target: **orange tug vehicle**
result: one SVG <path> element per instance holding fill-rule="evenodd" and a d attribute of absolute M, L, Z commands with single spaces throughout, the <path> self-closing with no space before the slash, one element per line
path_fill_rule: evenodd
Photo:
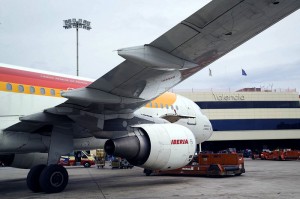
<path fill-rule="evenodd" d="M 298 160 L 300 157 L 300 151 L 296 150 L 286 149 L 276 149 L 278 150 L 269 151 L 265 151 L 261 153 L 261 159 L 266 160 Z"/>
<path fill-rule="evenodd" d="M 157 170 L 152 171 L 145 168 L 144 173 L 148 176 L 152 174 L 157 175 L 191 175 L 196 176 L 194 175 L 205 176 L 226 176 L 233 175 L 238 176 L 245 172 L 244 163 L 244 159 L 242 154 L 218 154 L 220 153 L 215 154 L 200 154 L 194 157 L 193 161 L 192 161 L 187 165 L 181 168 L 172 170 L 165 171 Z"/>

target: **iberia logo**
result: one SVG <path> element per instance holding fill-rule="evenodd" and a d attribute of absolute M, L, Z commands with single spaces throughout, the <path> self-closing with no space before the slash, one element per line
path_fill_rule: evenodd
<path fill-rule="evenodd" d="M 172 141 L 171 139 L 171 144 L 188 144 L 188 140 L 186 139 L 173 139 Z"/>

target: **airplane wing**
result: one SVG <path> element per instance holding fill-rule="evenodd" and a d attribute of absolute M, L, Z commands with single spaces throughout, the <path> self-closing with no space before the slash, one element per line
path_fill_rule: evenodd
<path fill-rule="evenodd" d="M 298 9 L 300 5 L 300 1 L 294 0 L 264 0 L 260 1 L 246 0 L 219 0 L 211 2 L 150 43 L 142 46 L 127 48 L 118 50 L 118 54 L 126 60 L 85 88 L 69 91 L 62 95 L 70 100 L 60 106 L 64 106 L 82 108 L 86 110 L 100 113 L 107 112 L 131 112 L 136 109 L 165 92 L 179 83 L 237 47 L 286 16 Z"/>
<path fill-rule="evenodd" d="M 69 100 L 60 105 L 51 109 L 46 110 L 43 114 L 65 115 L 75 122 L 83 120 L 83 117 L 77 117 L 83 112 L 97 114 L 114 114 L 131 113 L 149 101 L 157 97 L 171 88 L 253 37 L 296 10 L 300 7 L 300 0 L 262 0 L 258 1 L 248 0 L 215 0 L 205 6 L 150 43 L 145 45 L 127 48 L 118 50 L 118 54 L 126 60 L 85 88 L 70 90 L 61 95 Z M 29 121 L 34 122 L 39 121 L 40 115 L 22 117 L 22 121 Z M 42 117 L 50 120 L 54 119 L 50 117 Z M 85 115 L 85 119 L 92 116 Z M 90 123 L 93 120 L 87 119 Z"/>

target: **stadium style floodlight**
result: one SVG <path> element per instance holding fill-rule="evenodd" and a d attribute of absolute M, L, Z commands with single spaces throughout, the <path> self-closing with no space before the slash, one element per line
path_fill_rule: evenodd
<path fill-rule="evenodd" d="M 79 76 L 79 66 L 78 59 L 79 61 L 78 50 L 78 29 L 81 28 L 88 30 L 92 29 L 90 25 L 91 23 L 91 22 L 86 20 L 80 19 L 77 20 L 74 18 L 72 19 L 63 20 L 64 25 L 62 26 L 66 29 L 76 28 L 76 40 L 77 46 L 77 57 L 76 55 L 77 61 L 77 76 Z"/>

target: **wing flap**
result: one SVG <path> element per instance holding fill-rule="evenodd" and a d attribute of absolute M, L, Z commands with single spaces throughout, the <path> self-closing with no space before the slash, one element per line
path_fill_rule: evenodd
<path fill-rule="evenodd" d="M 82 101 L 89 101 L 90 103 L 105 104 L 122 104 L 135 103 L 143 101 L 142 99 L 134 98 L 128 98 L 117 95 L 114 95 L 97 89 L 87 88 L 79 88 L 81 89 L 76 89 L 67 91 L 62 93 L 62 96 L 69 99 L 73 101 L 73 103 L 77 101 L 79 103 Z"/>

